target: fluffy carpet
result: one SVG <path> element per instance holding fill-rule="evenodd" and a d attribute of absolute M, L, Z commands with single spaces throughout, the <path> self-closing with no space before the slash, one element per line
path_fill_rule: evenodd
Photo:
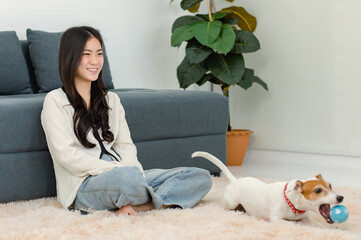
<path fill-rule="evenodd" d="M 322 222 L 323 227 L 304 226 L 298 223 L 292 223 L 276 224 L 238 212 L 225 210 L 222 205 L 222 198 L 223 190 L 227 182 L 224 176 L 217 178 L 213 178 L 213 187 L 207 196 L 194 208 L 185 210 L 175 209 L 158 210 L 141 213 L 136 217 L 123 216 L 117 217 L 112 212 L 102 211 L 87 215 L 82 215 L 78 212 L 71 212 L 61 208 L 55 198 L 46 198 L 29 201 L 15 202 L 0 205 L 0 239 L 34 239 L 38 240 L 47 239 L 95 239 L 108 240 L 121 239 L 128 240 L 183 239 L 227 239 L 250 239 L 254 240 L 283 239 L 288 240 L 295 239 L 299 240 L 322 239 L 332 240 L 361 239 L 361 191 L 343 188 L 334 188 L 337 192 L 345 196 L 344 204 L 348 207 L 350 214 L 349 218 L 345 223 L 329 225 L 318 215 L 311 214 L 316 221 Z"/>

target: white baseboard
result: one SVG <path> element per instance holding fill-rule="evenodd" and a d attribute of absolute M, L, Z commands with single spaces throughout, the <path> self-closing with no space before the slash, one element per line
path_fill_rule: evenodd
<path fill-rule="evenodd" d="M 247 175 L 257 177 L 262 177 L 282 180 L 299 179 L 308 179 L 320 173 L 322 174 L 325 180 L 330 182 L 335 186 L 339 186 L 348 187 L 356 189 L 361 189 L 361 158 L 357 157 L 341 156 L 317 154 L 299 153 L 295 152 L 275 151 L 255 149 L 248 149 L 243 163 L 241 169 L 242 175 Z"/>

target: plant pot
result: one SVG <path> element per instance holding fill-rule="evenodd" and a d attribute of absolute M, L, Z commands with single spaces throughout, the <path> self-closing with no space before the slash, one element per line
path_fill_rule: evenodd
<path fill-rule="evenodd" d="M 248 146 L 249 139 L 249 135 L 253 133 L 253 131 L 240 129 L 234 129 L 232 130 L 227 132 L 227 166 L 241 166 Z"/>

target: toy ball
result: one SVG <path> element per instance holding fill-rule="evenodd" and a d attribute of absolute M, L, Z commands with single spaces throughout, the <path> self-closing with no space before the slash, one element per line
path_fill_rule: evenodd
<path fill-rule="evenodd" d="M 345 206 L 341 205 L 337 205 L 333 207 L 330 212 L 330 217 L 333 222 L 340 223 L 345 222 L 347 219 L 349 214 L 348 210 Z"/>

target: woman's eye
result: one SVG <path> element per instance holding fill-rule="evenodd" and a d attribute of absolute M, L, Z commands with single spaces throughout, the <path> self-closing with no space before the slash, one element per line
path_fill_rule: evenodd
<path fill-rule="evenodd" d="M 99 56 L 102 56 L 104 54 L 102 53 L 98 53 Z"/>
<path fill-rule="evenodd" d="M 318 194 L 322 192 L 322 189 L 320 188 L 318 188 L 313 191 L 317 194 Z"/>

